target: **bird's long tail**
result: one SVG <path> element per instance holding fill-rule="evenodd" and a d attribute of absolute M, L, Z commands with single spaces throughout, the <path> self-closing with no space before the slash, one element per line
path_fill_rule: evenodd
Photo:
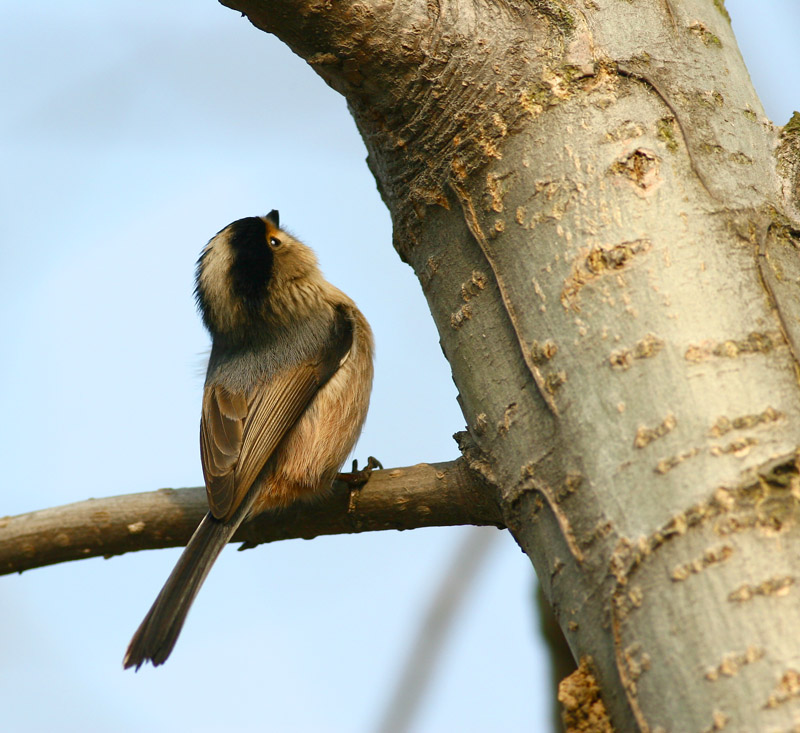
<path fill-rule="evenodd" d="M 191 606 L 213 564 L 249 512 L 257 493 L 251 491 L 229 521 L 222 522 L 207 513 L 194 533 L 161 591 L 131 640 L 123 661 L 124 668 L 134 667 L 138 670 L 148 659 L 155 666 L 163 664 L 169 656 L 176 642 Z"/>

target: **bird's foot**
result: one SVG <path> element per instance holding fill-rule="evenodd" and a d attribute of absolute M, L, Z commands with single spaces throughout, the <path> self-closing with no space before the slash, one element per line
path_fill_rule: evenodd
<path fill-rule="evenodd" d="M 383 469 L 382 463 L 372 456 L 369 456 L 366 466 L 359 471 L 357 458 L 353 460 L 351 472 L 337 474 L 336 479 L 344 482 L 350 485 L 351 489 L 358 489 L 364 486 L 369 479 L 371 474 L 374 469 Z"/>

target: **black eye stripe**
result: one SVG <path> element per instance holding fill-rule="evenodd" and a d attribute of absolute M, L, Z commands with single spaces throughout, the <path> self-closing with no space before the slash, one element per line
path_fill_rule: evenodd
<path fill-rule="evenodd" d="M 257 248 L 259 240 L 263 243 L 266 232 L 266 226 L 263 220 L 258 217 L 248 217 L 234 222 L 228 226 L 231 248 L 235 253 Z"/>
<path fill-rule="evenodd" d="M 273 254 L 270 247 L 263 247 L 267 234 L 265 221 L 258 217 L 250 217 L 230 224 L 229 245 L 233 255 L 233 261 L 230 266 L 230 273 L 232 292 L 250 308 L 257 310 L 263 304 L 273 265 Z"/>

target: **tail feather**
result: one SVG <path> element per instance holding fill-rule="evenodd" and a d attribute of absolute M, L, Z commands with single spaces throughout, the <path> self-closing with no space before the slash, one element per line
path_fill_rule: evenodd
<path fill-rule="evenodd" d="M 191 606 L 210 569 L 224 547 L 228 543 L 251 508 L 255 494 L 252 490 L 232 518 L 224 523 L 207 513 L 194 533 L 161 591 L 131 640 L 123 661 L 124 669 L 135 667 L 137 671 L 149 659 L 154 666 L 162 665 L 169 656 L 176 642 Z"/>

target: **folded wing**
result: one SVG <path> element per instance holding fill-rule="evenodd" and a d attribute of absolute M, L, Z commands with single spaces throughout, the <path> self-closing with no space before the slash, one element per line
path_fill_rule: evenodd
<path fill-rule="evenodd" d="M 294 366 L 286 369 L 260 383 L 248 394 L 231 390 L 220 384 L 207 384 L 204 393 L 201 423 L 201 456 L 210 510 L 215 518 L 225 521 L 233 515 L 267 461 L 283 438 L 307 408 L 320 388 L 329 380 L 346 358 L 352 346 L 354 322 L 344 305 L 335 309 L 327 338 L 315 354 Z"/>

